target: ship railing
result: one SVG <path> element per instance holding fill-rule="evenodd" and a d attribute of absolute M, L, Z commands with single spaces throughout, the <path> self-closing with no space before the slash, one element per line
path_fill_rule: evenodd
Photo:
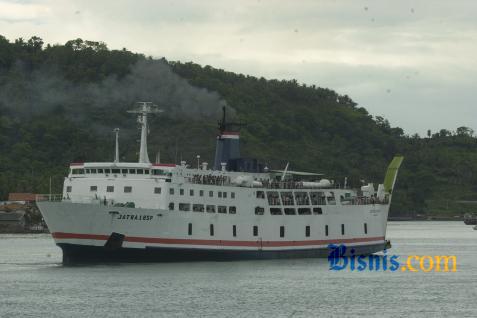
<path fill-rule="evenodd" d="M 36 195 L 36 201 L 39 202 L 46 202 L 44 201 L 53 202 L 61 202 L 82 203 L 86 203 L 91 204 L 95 203 L 97 204 L 101 204 L 103 200 L 99 199 L 98 197 L 88 196 L 83 196 L 75 195 L 71 197 L 68 195 L 64 196 L 63 194 L 40 194 Z"/>
<path fill-rule="evenodd" d="M 53 202 L 59 202 L 63 201 L 63 195 L 61 194 L 38 194 L 37 196 L 36 194 L 35 201 L 38 202 L 48 201 Z"/>

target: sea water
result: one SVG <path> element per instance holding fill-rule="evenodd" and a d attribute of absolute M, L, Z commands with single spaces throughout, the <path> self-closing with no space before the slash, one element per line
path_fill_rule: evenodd
<path fill-rule="evenodd" d="M 394 246 L 386 253 L 398 256 L 403 265 L 408 255 L 455 255 L 457 262 L 456 272 L 362 271 L 330 271 L 327 259 L 311 259 L 211 262 L 98 265 L 67 267 L 61 266 L 61 251 L 48 234 L 0 235 L 0 317 L 327 317 L 360 316 L 393 317 L 412 316 L 421 317 L 477 317 L 477 232 L 462 222 L 389 222 L 387 236 Z"/>

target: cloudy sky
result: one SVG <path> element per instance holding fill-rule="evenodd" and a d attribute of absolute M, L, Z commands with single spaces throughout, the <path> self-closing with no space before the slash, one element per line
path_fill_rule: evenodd
<path fill-rule="evenodd" d="M 64 43 L 68 40 L 78 38 L 106 42 L 110 48 L 124 48 L 169 60 L 192 61 L 236 72 L 269 78 L 288 79 L 296 78 L 300 82 L 331 88 L 342 94 L 347 94 L 373 115 L 386 117 L 393 126 L 403 127 L 408 134 L 418 133 L 424 135 L 428 129 L 435 131 L 442 128 L 453 130 L 460 126 L 467 126 L 477 131 L 477 55 L 477 1 L 456 1 L 423 0 L 419 1 L 353 0 L 256 0 L 250 1 L 206 0 L 135 1 L 123 0 L 34 0 L 26 1 L 0 0 L 0 33 L 11 40 L 20 37 L 40 36 L 48 43 Z"/>

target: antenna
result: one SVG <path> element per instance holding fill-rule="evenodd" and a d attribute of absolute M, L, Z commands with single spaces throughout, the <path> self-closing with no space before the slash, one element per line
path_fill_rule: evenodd
<path fill-rule="evenodd" d="M 285 177 L 287 173 L 289 165 L 289 162 L 287 162 L 286 166 L 283 172 L 281 177 L 281 181 L 284 181 L 285 179 Z"/>
<path fill-rule="evenodd" d="M 141 126 L 141 136 L 139 158 L 139 163 L 150 163 L 147 150 L 147 138 L 148 132 L 147 115 L 151 113 L 160 113 L 164 111 L 160 109 L 155 105 L 151 102 L 137 102 L 135 109 L 128 111 L 128 113 L 133 113 L 138 114 L 138 122 Z"/>
<path fill-rule="evenodd" d="M 119 162 L 119 133 L 120 129 L 119 128 L 115 128 L 113 131 L 115 134 L 115 157 L 114 162 L 117 163 Z"/>

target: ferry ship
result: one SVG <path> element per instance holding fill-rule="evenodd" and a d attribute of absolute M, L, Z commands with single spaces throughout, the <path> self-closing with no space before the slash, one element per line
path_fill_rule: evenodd
<path fill-rule="evenodd" d="M 241 157 L 239 145 L 240 124 L 227 122 L 224 108 L 216 143 L 215 160 L 211 168 L 197 157 L 197 165 L 150 162 L 147 149 L 148 114 L 160 112 L 156 106 L 148 102 L 140 102 L 132 112 L 137 114 L 141 130 L 139 162 L 120 162 L 118 152 L 118 130 L 116 129 L 115 162 L 96 162 L 70 163 L 69 174 L 64 178 L 63 194 L 38 195 L 37 204 L 56 243 L 62 250 L 64 264 L 87 262 L 128 262 L 213 260 L 327 257 L 329 244 L 346 244 L 356 255 L 369 254 L 383 250 L 389 242 L 385 239 L 388 213 L 398 170 L 403 158 L 396 155 L 389 166 L 383 182 L 375 188 L 371 182 L 357 189 L 348 188 L 345 183 L 341 186 L 317 173 L 290 171 L 288 165 L 282 170 L 272 170 L 258 160 Z"/>

